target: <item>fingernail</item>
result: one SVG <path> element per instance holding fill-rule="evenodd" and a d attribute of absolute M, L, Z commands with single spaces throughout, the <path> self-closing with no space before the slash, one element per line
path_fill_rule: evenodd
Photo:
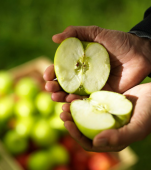
<path fill-rule="evenodd" d="M 95 146 L 103 146 L 101 147 L 107 146 L 108 142 L 106 138 L 100 138 L 102 139 L 98 139 L 95 143 Z"/>

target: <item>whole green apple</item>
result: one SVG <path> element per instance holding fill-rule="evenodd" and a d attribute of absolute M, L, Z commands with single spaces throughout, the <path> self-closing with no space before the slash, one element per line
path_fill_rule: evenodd
<path fill-rule="evenodd" d="M 22 137 L 14 130 L 11 130 L 7 132 L 4 137 L 3 140 L 4 145 L 8 151 L 10 153 L 14 155 L 17 155 L 22 153 L 26 151 L 28 147 L 28 140 Z"/>
<path fill-rule="evenodd" d="M 96 135 L 105 130 L 109 129 L 118 128 L 123 126 L 129 122 L 131 116 L 132 108 L 132 104 L 124 95 L 113 92 L 107 91 L 98 91 L 92 93 L 89 98 L 86 98 L 82 100 L 76 100 L 72 102 L 70 106 L 71 114 L 73 118 L 75 123 L 81 132 L 87 137 L 91 139 L 93 139 Z"/>
<path fill-rule="evenodd" d="M 40 151 L 36 151 L 30 154 L 28 158 L 27 163 L 28 170 L 50 170 L 52 167 L 52 161 L 53 160 L 49 159 L 49 155 L 47 151 L 45 150 L 38 150 Z"/>
<path fill-rule="evenodd" d="M 55 102 L 54 109 L 54 113 L 48 120 L 51 128 L 58 130 L 61 134 L 63 134 L 67 132 L 64 126 L 64 124 L 62 120 L 61 120 L 59 115 L 60 115 L 61 112 L 63 112 L 62 107 L 64 103 L 60 102 Z"/>
<path fill-rule="evenodd" d="M 31 137 L 32 139 L 35 143 L 36 144 L 39 146 L 44 147 L 50 146 L 52 144 L 58 141 L 59 136 L 57 135 L 59 135 L 54 129 L 50 128 L 50 126 L 47 120 L 41 118 L 41 119 L 36 122 L 35 125 L 32 130 Z"/>
<path fill-rule="evenodd" d="M 107 51 L 101 44 L 94 42 L 81 42 L 79 39 L 72 37 L 65 39 L 59 46 L 55 54 L 54 63 L 55 73 L 58 81 L 61 87 L 68 93 L 74 93 L 80 95 L 88 95 L 95 91 L 102 89 L 106 82 L 109 76 L 110 70 L 110 63 L 109 56 Z"/>
<path fill-rule="evenodd" d="M 51 116 L 48 120 L 49 124 L 51 128 L 59 131 L 62 133 L 66 132 L 66 130 L 64 126 L 64 122 L 62 121 L 58 115 L 55 115 Z"/>
<path fill-rule="evenodd" d="M 54 110 L 54 114 L 58 116 L 59 116 L 62 111 L 63 113 L 62 106 L 66 103 L 60 102 L 55 102 Z"/>
<path fill-rule="evenodd" d="M 16 120 L 15 129 L 17 133 L 21 136 L 25 138 L 29 138 L 31 133 L 31 130 L 34 126 L 35 121 L 36 121 L 33 116 L 30 116 L 26 117 L 20 117 Z"/>
<path fill-rule="evenodd" d="M 49 156 L 52 161 L 53 159 L 53 162 L 54 166 L 61 165 L 67 165 L 69 163 L 70 159 L 70 158 L 69 154 L 67 150 L 63 145 L 59 144 L 54 144 L 56 145 L 52 145 L 49 149 Z"/>
<path fill-rule="evenodd" d="M 42 116 L 47 117 L 53 114 L 54 107 L 55 103 L 51 98 L 51 94 L 47 92 L 43 91 L 39 93 L 38 94 L 35 99 L 35 102 L 37 109 Z"/>
<path fill-rule="evenodd" d="M 10 93 L 11 89 L 12 91 L 13 79 L 11 75 L 8 71 L 0 71 L 0 96 L 6 95 L 6 94 Z"/>
<path fill-rule="evenodd" d="M 10 96 L 7 96 L 0 98 L 0 122 L 3 122 L 4 120 L 4 122 L 12 117 L 13 113 L 14 105 L 15 101 L 14 103 L 14 98 L 11 94 Z"/>
<path fill-rule="evenodd" d="M 26 117 L 34 115 L 36 113 L 36 109 L 32 100 L 25 98 L 20 98 L 16 103 L 14 107 L 14 110 L 15 116 L 20 117 Z"/>
<path fill-rule="evenodd" d="M 17 96 L 31 99 L 35 99 L 34 98 L 38 93 L 40 89 L 38 84 L 33 78 L 29 77 L 24 77 L 20 79 L 17 83 L 15 87 L 15 92 Z"/>
<path fill-rule="evenodd" d="M 8 124 L 9 120 L 13 117 L 14 103 L 14 98 L 11 94 L 11 96 L 5 96 L 1 98 L 0 99 L 0 135 L 4 133 L 5 129 L 6 131 L 8 127 Z"/>

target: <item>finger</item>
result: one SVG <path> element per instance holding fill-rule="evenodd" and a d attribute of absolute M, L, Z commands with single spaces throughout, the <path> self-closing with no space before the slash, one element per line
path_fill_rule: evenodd
<path fill-rule="evenodd" d="M 110 145 L 104 146 L 106 145 L 98 146 L 92 145 L 92 141 L 84 136 L 78 129 L 74 123 L 73 121 L 66 120 L 64 124 L 69 133 L 83 148 L 88 151 L 99 152 L 103 152 L 120 151 L 126 147 L 125 144 L 123 147 L 122 145 L 116 146 L 108 146 Z M 70 115 L 65 115 L 68 116 Z"/>
<path fill-rule="evenodd" d="M 142 139 L 143 130 L 137 125 L 134 123 L 129 123 L 129 124 L 124 126 L 121 128 L 117 129 L 113 129 L 104 131 L 96 136 L 93 141 L 94 146 L 111 146 L 115 147 L 128 145 L 134 142 Z"/>
<path fill-rule="evenodd" d="M 57 92 L 62 90 L 62 89 L 57 81 L 48 81 L 47 83 L 46 81 L 45 88 L 48 92 Z"/>
<path fill-rule="evenodd" d="M 67 103 L 62 106 L 62 110 L 66 112 L 70 112 L 70 105 L 71 104 Z"/>
<path fill-rule="evenodd" d="M 66 28 L 62 33 L 54 35 L 52 38 L 55 43 L 60 43 L 67 38 L 72 37 L 76 37 L 80 39 L 82 41 L 90 41 L 90 42 L 95 40 L 96 37 L 103 29 L 99 27 L 95 26 L 70 26 Z"/>
<path fill-rule="evenodd" d="M 56 43 L 60 43 L 67 38 L 72 37 L 76 37 L 76 29 L 75 31 L 74 27 L 70 27 L 71 29 L 70 30 L 68 29 L 68 32 L 67 29 L 63 32 L 55 35 L 52 37 L 52 40 Z M 70 28 L 68 27 L 66 27 L 68 28 Z"/>
<path fill-rule="evenodd" d="M 51 97 L 53 101 L 60 102 L 66 102 L 66 98 L 68 94 L 63 91 L 58 91 L 60 92 L 52 93 Z"/>
<path fill-rule="evenodd" d="M 66 97 L 66 101 L 70 103 L 74 100 L 80 99 L 83 100 L 81 99 L 88 97 L 86 96 L 82 96 L 74 94 L 70 94 Z"/>
<path fill-rule="evenodd" d="M 53 64 L 48 67 L 46 69 L 44 73 L 43 77 L 45 81 L 50 81 L 56 78 L 54 69 L 54 65 Z"/>
<path fill-rule="evenodd" d="M 93 141 L 95 146 L 97 146 L 101 145 L 101 141 L 106 140 L 106 145 L 111 146 L 121 146 L 128 145 L 134 142 L 142 140 L 148 135 L 150 134 L 150 129 L 151 131 L 150 124 L 150 114 L 148 114 L 150 111 L 150 105 L 147 104 L 150 103 L 150 95 L 148 95 L 148 91 L 150 91 L 150 87 L 149 89 L 148 86 L 142 87 L 145 85 L 140 85 L 133 88 L 126 93 L 124 93 L 129 100 L 133 103 L 133 111 L 130 123 L 118 129 L 107 130 L 101 133 L 95 137 L 94 141 Z M 147 92 L 145 94 L 146 88 L 147 90 Z"/>
<path fill-rule="evenodd" d="M 69 121 L 73 121 L 71 114 L 68 112 L 62 112 L 60 115 L 60 117 L 64 122 Z"/>
<path fill-rule="evenodd" d="M 90 151 L 97 152 L 118 152 L 126 148 L 127 146 L 128 145 L 123 145 L 113 146 L 107 145 L 109 146 L 94 146 L 94 143 L 93 146 Z"/>
<path fill-rule="evenodd" d="M 89 150 L 92 146 L 90 145 L 92 145 L 92 141 L 85 137 L 78 129 L 74 123 L 75 122 L 70 121 L 66 121 L 64 124 L 70 135 L 82 146 L 85 150 Z"/>

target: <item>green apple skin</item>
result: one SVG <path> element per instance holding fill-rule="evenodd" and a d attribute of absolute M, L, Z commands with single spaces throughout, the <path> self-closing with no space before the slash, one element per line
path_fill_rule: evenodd
<path fill-rule="evenodd" d="M 4 145 L 9 152 L 14 155 L 17 155 L 22 153 L 26 151 L 28 147 L 28 140 L 22 137 L 14 130 L 11 130 L 7 132 L 4 137 L 3 140 Z"/>
<path fill-rule="evenodd" d="M 97 130 L 93 129 L 86 128 L 88 127 L 83 126 L 80 124 L 74 119 L 74 121 L 76 125 L 82 134 L 83 134 L 88 138 L 92 140 L 93 140 L 95 136 L 105 130 L 106 130 L 108 129 L 99 130 L 101 129 Z M 119 128 L 118 124 L 114 123 L 114 125 L 110 126 L 109 130 L 110 129 L 112 129 Z"/>
<path fill-rule="evenodd" d="M 1 98 L 0 101 L 0 119 L 1 123 L 3 120 L 4 122 L 10 118 L 12 117 L 14 108 L 14 102 L 15 104 L 14 99 L 14 98 L 11 94 L 11 96 L 6 96 Z"/>
<path fill-rule="evenodd" d="M 60 134 L 61 135 L 62 135 L 67 132 L 64 126 L 64 124 L 62 120 L 60 119 L 60 115 L 62 111 L 63 113 L 62 106 L 66 103 L 56 102 L 55 101 L 54 110 L 54 114 L 48 118 L 48 121 L 51 128 L 57 130 Z"/>
<path fill-rule="evenodd" d="M 128 123 L 130 120 L 133 106 L 132 105 L 132 104 L 124 95 L 113 92 L 105 91 L 98 91 L 92 93 L 89 98 L 86 98 L 82 100 L 76 100 L 71 103 L 70 108 L 71 114 L 74 121 L 79 130 L 87 137 L 92 140 L 93 140 L 95 136 L 105 130 L 110 129 L 116 129 L 121 127 Z"/>
<path fill-rule="evenodd" d="M 67 150 L 63 145 L 59 144 L 55 144 L 53 145 L 48 149 L 49 155 L 50 160 L 53 160 L 53 164 L 54 166 L 63 165 L 67 165 L 69 163 L 70 159 L 70 158 L 69 154 Z"/>
<path fill-rule="evenodd" d="M 40 90 L 39 87 L 37 83 L 33 78 L 29 77 L 24 77 L 20 79 L 15 86 L 15 91 L 16 95 L 22 98 L 34 99 L 36 95 L 37 95 Z"/>
<path fill-rule="evenodd" d="M 65 103 L 59 102 L 55 102 L 54 111 L 54 115 L 55 115 L 59 116 L 61 112 L 62 113 L 63 112 L 62 107 Z"/>
<path fill-rule="evenodd" d="M 21 136 L 25 138 L 29 138 L 31 133 L 31 130 L 34 126 L 35 121 L 34 117 L 28 116 L 29 117 L 24 117 L 26 118 L 22 117 L 17 119 L 15 126 L 15 131 Z"/>
<path fill-rule="evenodd" d="M 14 110 L 15 116 L 19 118 L 24 117 L 24 118 L 29 116 L 33 116 L 36 112 L 36 109 L 34 104 L 32 100 L 25 98 L 20 98 L 16 103 L 14 107 Z"/>
<path fill-rule="evenodd" d="M 31 156 L 30 154 L 27 161 L 27 164 L 28 170 L 50 170 L 52 167 L 52 160 L 49 159 L 49 153 L 45 150 L 38 150 L 40 151 L 36 151 L 32 153 L 31 152 Z"/>
<path fill-rule="evenodd" d="M 14 98 L 11 94 L 10 96 L 5 96 L 1 98 L 0 99 L 0 135 L 4 133 L 5 129 L 6 131 L 8 127 L 8 121 L 13 117 L 14 111 L 13 113 L 14 109 L 14 102 L 15 104 L 14 99 Z"/>
<path fill-rule="evenodd" d="M 39 146 L 44 147 L 46 147 L 52 144 L 53 144 L 58 141 L 59 135 L 54 129 L 50 128 L 50 126 L 48 122 L 49 121 L 41 118 L 40 120 L 36 122 L 34 128 L 32 129 L 31 136 L 32 139 L 35 143 L 36 144 Z"/>
<path fill-rule="evenodd" d="M 74 93 L 75 94 L 83 96 L 91 94 L 88 92 L 87 93 L 85 89 L 82 84 Z"/>
<path fill-rule="evenodd" d="M 51 98 L 51 94 L 47 92 L 43 91 L 39 93 L 38 94 L 35 99 L 35 102 L 37 109 L 42 116 L 47 117 L 52 115 L 53 113 L 55 103 Z"/>
<path fill-rule="evenodd" d="M 66 39 L 61 43 L 56 52 L 54 60 L 54 67 L 57 79 L 60 85 L 63 89 L 65 91 L 68 93 L 72 93 L 80 95 L 88 95 L 95 91 L 101 90 L 105 84 L 109 76 L 110 70 L 110 64 L 109 57 L 108 53 L 104 47 L 98 43 L 94 42 L 81 42 L 79 39 L 72 37 Z M 97 55 L 94 49 L 95 48 L 99 51 Z M 70 67 L 68 66 L 68 62 L 72 63 Z M 70 49 L 71 47 L 73 51 L 68 50 Z M 90 66 L 90 63 L 94 63 L 92 64 Z M 91 77 L 89 76 L 91 73 Z M 77 45 L 72 45 L 75 44 Z"/>
<path fill-rule="evenodd" d="M 13 81 L 12 77 L 10 73 L 6 71 L 0 71 L 0 96 L 3 96 L 11 92 L 12 87 L 13 83 Z"/>
<path fill-rule="evenodd" d="M 64 122 L 62 121 L 58 115 L 55 115 L 51 116 L 48 120 L 49 124 L 51 128 L 56 130 L 60 132 L 60 133 L 64 133 L 63 134 L 67 132 L 64 126 Z"/>

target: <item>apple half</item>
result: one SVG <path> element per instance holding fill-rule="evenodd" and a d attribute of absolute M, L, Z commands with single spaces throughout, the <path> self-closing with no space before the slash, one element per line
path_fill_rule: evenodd
<path fill-rule="evenodd" d="M 108 129 L 119 128 L 123 126 L 129 122 L 131 116 L 132 108 L 132 103 L 123 95 L 118 93 L 107 91 L 98 91 L 92 93 L 89 98 L 86 98 L 82 100 L 74 100 L 71 104 L 70 106 L 71 114 L 76 125 L 81 132 L 87 137 L 93 140 L 94 137 L 101 132 Z"/>
<path fill-rule="evenodd" d="M 109 56 L 107 51 L 101 44 L 94 42 L 83 42 L 76 38 L 72 37 L 65 39 L 59 46 L 55 54 L 54 63 L 55 74 L 60 85 L 63 89 L 65 91 L 68 93 L 72 93 L 82 95 L 87 95 L 92 93 L 92 92 L 100 90 L 105 84 L 109 76 L 110 70 L 110 63 Z"/>

